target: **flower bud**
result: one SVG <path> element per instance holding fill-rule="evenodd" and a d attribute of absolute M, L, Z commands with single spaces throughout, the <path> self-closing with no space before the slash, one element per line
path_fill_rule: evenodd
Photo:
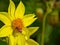
<path fill-rule="evenodd" d="M 48 17 L 48 23 L 52 25 L 58 24 L 59 20 L 59 17 L 58 12 L 53 12 L 51 16 L 50 14 Z"/>
<path fill-rule="evenodd" d="M 42 21 L 43 17 L 43 10 L 41 8 L 37 8 L 36 11 L 36 15 L 38 16 L 38 20 L 41 21 Z"/>

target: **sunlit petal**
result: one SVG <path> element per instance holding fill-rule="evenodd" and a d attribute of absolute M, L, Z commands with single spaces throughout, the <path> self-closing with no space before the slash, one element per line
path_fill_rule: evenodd
<path fill-rule="evenodd" d="M 18 40 L 17 43 L 19 45 L 25 45 L 25 39 L 24 35 L 20 34 L 19 35 L 17 39 Z"/>
<path fill-rule="evenodd" d="M 9 38 L 9 45 L 16 45 L 15 41 L 15 37 L 12 35 L 10 35 Z"/>
<path fill-rule="evenodd" d="M 11 21 L 5 16 L 6 15 L 0 14 L 0 20 L 6 25 L 11 25 Z"/>
<path fill-rule="evenodd" d="M 4 27 L 0 28 L 0 37 L 5 37 L 10 35 L 11 33 L 12 35 L 12 31 L 13 31 L 11 27 L 6 26 L 2 26 Z"/>
<path fill-rule="evenodd" d="M 29 34 L 28 35 L 30 36 L 34 33 L 40 28 L 38 27 L 30 27 L 28 28 Z"/>
<path fill-rule="evenodd" d="M 27 19 L 31 19 L 35 17 L 37 15 L 33 14 L 26 14 L 25 16 L 24 14 L 24 19 L 29 18 Z"/>
<path fill-rule="evenodd" d="M 9 16 L 11 19 L 12 21 L 15 17 L 14 18 L 15 9 L 15 5 L 13 1 L 11 0 L 10 0 L 9 9 L 8 7 L 8 12 Z"/>
<path fill-rule="evenodd" d="M 10 18 L 7 12 L 0 12 L 0 14 L 2 14 L 8 18 L 10 19 Z"/>
<path fill-rule="evenodd" d="M 29 32 L 28 28 L 23 28 L 22 34 L 24 35 L 26 40 L 31 36 L 29 36 Z"/>
<path fill-rule="evenodd" d="M 26 27 L 32 24 L 37 18 L 33 18 L 31 19 L 27 17 L 25 18 L 27 19 L 23 19 L 24 28 L 25 27 Z"/>
<path fill-rule="evenodd" d="M 31 39 L 28 39 L 26 44 L 24 45 L 39 45 L 37 42 Z"/>
<path fill-rule="evenodd" d="M 20 0 L 20 2 L 16 10 L 15 15 L 16 18 L 23 18 L 23 16 L 25 12 L 25 8 L 22 2 Z"/>
<path fill-rule="evenodd" d="M 6 12 L 0 12 L 0 14 L 7 15 L 9 14 Z"/>

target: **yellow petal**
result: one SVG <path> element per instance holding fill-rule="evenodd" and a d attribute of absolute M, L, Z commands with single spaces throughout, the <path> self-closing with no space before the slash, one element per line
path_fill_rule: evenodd
<path fill-rule="evenodd" d="M 10 35 L 9 38 L 9 45 L 16 45 L 14 36 L 12 35 Z"/>
<path fill-rule="evenodd" d="M 25 39 L 24 35 L 20 34 L 19 35 L 17 39 L 17 45 L 25 45 Z"/>
<path fill-rule="evenodd" d="M 5 26 L 3 26 L 0 30 L 0 37 L 5 37 L 10 35 L 11 33 L 12 35 L 12 31 L 13 31 L 11 27 Z"/>
<path fill-rule="evenodd" d="M 6 25 L 11 25 L 11 21 L 5 16 L 6 15 L 0 14 L 0 20 Z"/>
<path fill-rule="evenodd" d="M 40 27 L 31 27 L 27 28 L 23 28 L 22 34 L 24 35 L 26 40 L 30 38 L 30 36 L 36 32 L 39 28 Z"/>
<path fill-rule="evenodd" d="M 31 39 L 28 39 L 25 45 L 39 45 L 37 42 Z"/>
<path fill-rule="evenodd" d="M 15 5 L 12 0 L 10 0 L 9 9 L 8 7 L 8 12 L 9 16 L 11 19 L 12 21 L 15 17 L 14 18 L 15 9 Z"/>
<path fill-rule="evenodd" d="M 40 28 L 38 27 L 30 27 L 28 28 L 29 34 L 28 35 L 30 36 L 34 33 Z"/>
<path fill-rule="evenodd" d="M 23 28 L 22 31 L 23 29 L 22 33 L 25 37 L 26 40 L 31 37 L 29 37 L 29 32 L 28 28 Z"/>
<path fill-rule="evenodd" d="M 22 2 L 20 0 L 20 2 L 16 10 L 15 15 L 16 18 L 23 18 L 23 16 L 25 12 L 25 8 Z"/>
<path fill-rule="evenodd" d="M 7 12 L 0 12 L 0 14 L 2 14 L 6 16 L 6 17 L 10 19 L 10 18 Z"/>
<path fill-rule="evenodd" d="M 0 14 L 7 15 L 9 14 L 6 12 L 0 12 Z"/>
<path fill-rule="evenodd" d="M 37 18 L 27 17 L 23 19 L 24 28 L 25 27 L 26 27 L 32 24 Z"/>
<path fill-rule="evenodd" d="M 31 19 L 33 18 L 37 15 L 34 14 L 28 14 L 24 16 L 23 19 L 28 19 L 26 18 Z"/>

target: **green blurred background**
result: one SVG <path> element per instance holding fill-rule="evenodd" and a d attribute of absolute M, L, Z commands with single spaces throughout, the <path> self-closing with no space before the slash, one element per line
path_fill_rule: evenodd
<path fill-rule="evenodd" d="M 55 0 L 55 1 L 55 2 L 59 3 L 59 4 L 56 5 L 58 6 L 54 7 L 54 5 L 51 12 L 49 12 L 49 13 L 46 20 L 45 34 L 44 38 L 46 40 L 44 41 L 45 43 L 45 45 L 60 45 L 60 12 L 59 14 L 60 10 L 60 6 L 59 5 L 60 3 L 60 0 Z M 40 44 L 41 44 L 42 32 L 42 26 L 43 22 L 42 21 L 44 17 L 44 15 L 46 12 L 47 7 L 46 4 L 47 2 L 51 1 L 52 3 L 49 4 L 48 7 L 49 5 L 50 7 L 48 8 L 51 9 L 50 6 L 51 8 L 50 4 L 51 5 L 53 2 L 54 0 L 25 0 L 21 0 L 24 4 L 26 9 L 25 12 L 25 14 L 31 13 L 35 13 L 38 18 L 32 25 L 29 26 L 35 26 L 33 27 L 37 26 L 40 27 L 38 31 L 34 33 L 31 37 L 33 39 Z M 0 0 L 0 12 L 7 12 L 8 11 L 9 1 L 10 0 Z M 0 45 L 9 45 L 5 42 L 1 40 L 6 39 L 4 38 L 6 37 L 0 39 Z M 17 8 L 18 3 L 19 5 L 20 0 L 14 0 L 13 0 Z M 0 23 L 0 29 L 4 24 L 1 20 Z M 41 12 L 42 9 L 43 12 Z M 57 10 L 58 14 L 56 12 Z M 48 10 L 48 11 L 49 11 L 49 10 Z"/>

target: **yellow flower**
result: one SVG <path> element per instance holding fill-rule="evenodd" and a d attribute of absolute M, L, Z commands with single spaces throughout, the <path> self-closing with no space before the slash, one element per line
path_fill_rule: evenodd
<path fill-rule="evenodd" d="M 1 28 L 0 29 L 0 37 L 7 37 L 8 35 L 9 41 L 9 45 L 40 45 L 38 43 L 31 39 L 30 38 L 31 35 L 37 31 L 39 27 L 31 27 L 27 28 L 27 26 L 31 25 L 37 18 L 33 18 L 36 16 L 34 14 L 30 14 L 24 15 L 25 11 L 25 8 L 22 2 L 20 0 L 20 2 L 17 8 L 16 9 L 15 11 L 15 5 L 12 0 L 10 0 L 9 8 L 8 9 L 8 13 L 6 12 L 0 12 L 0 19 L 5 25 Z"/>

